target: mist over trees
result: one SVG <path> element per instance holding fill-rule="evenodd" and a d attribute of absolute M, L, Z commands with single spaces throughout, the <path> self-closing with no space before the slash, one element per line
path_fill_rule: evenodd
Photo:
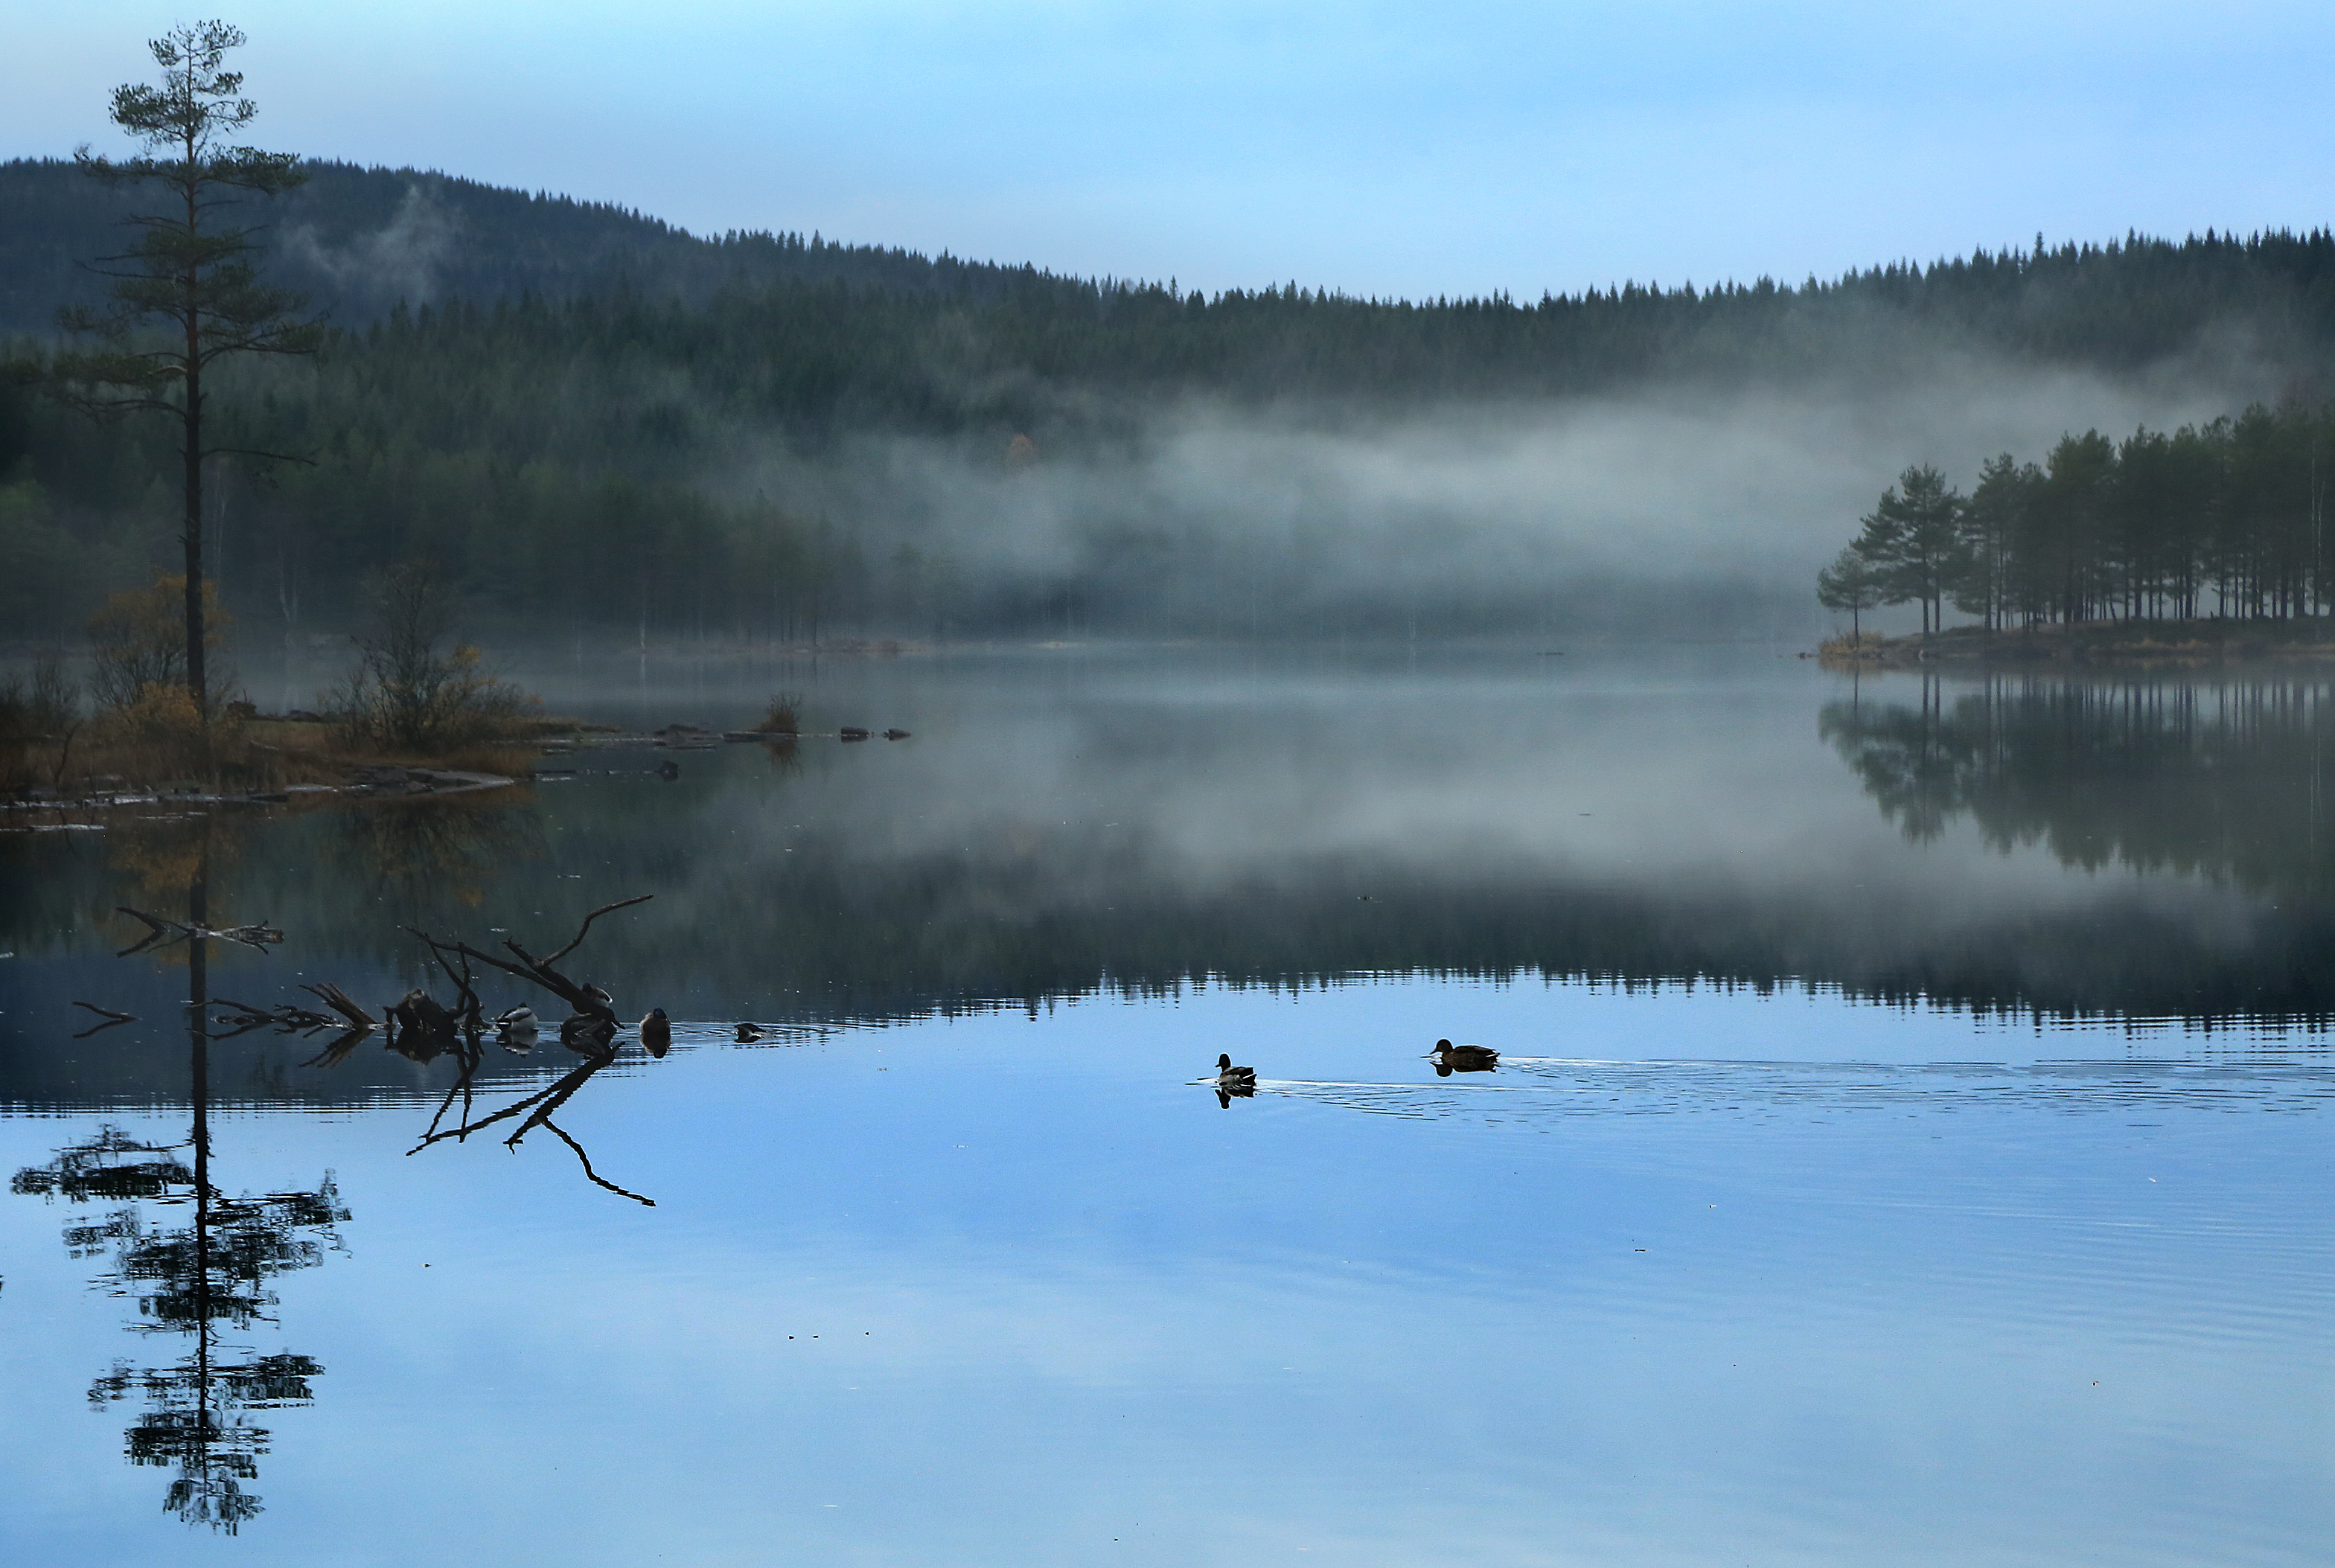
<path fill-rule="evenodd" d="M 402 561 L 431 561 L 502 635 L 801 641 L 843 636 L 1562 634 L 1578 629 L 1749 634 L 1792 622 L 1788 586 L 1736 581 L 1633 539 L 1546 478 L 1497 529 L 1465 499 L 1396 498 L 1374 526 L 1340 492 L 1251 451 L 1254 474 L 1232 475 L 1222 446 L 1168 453 L 1163 431 L 1197 409 L 1241 439 L 1266 427 L 1374 459 L 1420 420 L 1447 418 L 1461 459 L 1481 410 L 1578 408 L 1685 390 L 1757 402 L 1775 388 L 1841 406 L 1960 367 L 2089 378 L 2101 386 L 2312 389 L 2335 360 L 2335 237 L 2322 232 L 2010 250 L 1806 282 L 1414 302 L 1361 299 L 1290 286 L 1209 295 L 771 234 L 700 238 L 624 210 L 412 172 L 315 164 L 268 211 L 269 276 L 329 307 L 334 331 L 314 364 L 221 367 L 211 416 L 219 444 L 300 454 L 309 465 L 265 474 L 214 464 L 205 523 L 226 604 L 249 635 L 345 631 L 360 612 L 363 585 Z M 25 637 L 69 636 L 107 593 L 149 581 L 168 557 L 168 451 L 155 431 L 82 429 L 24 386 L 0 387 L 0 614 Z M 0 164 L 0 321 L 20 358 L 50 353 L 53 313 L 93 286 L 71 261 L 103 252 L 119 201 L 53 161 Z M 1249 527 L 1234 479 L 1279 489 L 1276 528 Z M 1122 474 L 1148 462 L 1173 505 L 1134 496 Z M 1936 579 L 1922 594 L 1933 618 L 1963 593 Z M 1560 549 L 1587 540 L 1606 564 L 1594 571 Z"/>
<path fill-rule="evenodd" d="M 2169 433 L 2141 428 L 2120 442 L 2094 430 L 2063 437 L 2039 464 L 2005 453 L 1987 461 L 1967 498 L 1929 464 L 1912 466 L 1885 494 L 1844 555 L 1819 575 L 1818 598 L 1828 609 L 1855 613 L 1882 604 L 1921 603 L 1924 632 L 1937 628 L 1944 600 L 1991 629 L 2055 623 L 2221 616 L 2259 620 L 2319 615 L 2335 603 L 2335 563 L 2328 535 L 2328 497 L 2335 478 L 2335 407 L 2262 406 Z"/>

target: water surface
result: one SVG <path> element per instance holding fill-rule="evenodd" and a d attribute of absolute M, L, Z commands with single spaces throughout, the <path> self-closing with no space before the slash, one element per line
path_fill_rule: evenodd
<path fill-rule="evenodd" d="M 0 1160 L 19 1176 L 0 1213 L 0 1446 L 17 1480 L 0 1535 L 8 1560 L 914 1562 L 2316 1562 L 2335 1514 L 2330 1312 L 2324 680 L 2279 670 L 2230 679 L 1847 679 L 1766 653 L 1247 653 L 1068 649 L 810 664 L 532 671 L 557 702 L 634 727 L 740 723 L 778 686 L 804 691 L 814 725 L 907 729 L 903 741 L 582 751 L 509 797 L 219 814 L 140 808 L 103 828 L 0 837 Z M 271 1009 L 328 980 L 372 1006 L 445 981 L 411 930 L 547 953 L 595 906 L 645 892 L 654 901 L 603 918 L 565 968 L 678 1020 L 672 1055 L 484 1051 L 468 1086 L 474 1121 L 565 1084 L 549 1122 L 415 1146 L 463 1115 L 458 1056 L 235 1025 L 222 998 Z M 266 953 L 216 941 L 113 957 L 144 934 L 120 905 L 217 926 L 266 920 L 286 935 Z M 1439 1036 L 1497 1048 L 1498 1070 L 1439 1076 L 1423 1054 Z M 1258 1069 L 1257 1092 L 1225 1104 L 1203 1082 L 1220 1050 Z M 564 1009 L 497 974 L 481 997 Z M 98 1033 L 78 1000 L 138 1016 Z"/>

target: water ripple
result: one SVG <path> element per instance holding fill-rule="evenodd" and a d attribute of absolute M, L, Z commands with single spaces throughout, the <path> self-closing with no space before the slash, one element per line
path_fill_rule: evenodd
<path fill-rule="evenodd" d="M 1258 1090 L 1416 1120 L 1461 1118 L 1486 1122 L 1535 1124 L 1565 1118 L 1700 1115 L 1749 1117 L 1884 1110 L 1905 1114 L 1951 1114 L 1992 1110 L 2038 1110 L 2079 1116 L 2167 1110 L 2278 1115 L 2318 1111 L 2335 1102 L 2335 1066 L 2318 1063 L 2204 1063 L 2174 1060 L 2070 1060 L 2020 1064 L 1984 1063 L 1890 1064 L 1707 1060 L 1604 1060 L 1505 1056 L 1497 1077 L 1412 1084 L 1266 1079 Z"/>

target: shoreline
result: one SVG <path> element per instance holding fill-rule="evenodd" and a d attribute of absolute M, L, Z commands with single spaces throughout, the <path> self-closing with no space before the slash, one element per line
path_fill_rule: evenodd
<path fill-rule="evenodd" d="M 2060 623 L 1991 632 L 1973 625 L 1888 638 L 1868 633 L 1854 642 L 1845 634 L 1820 644 L 1817 656 L 1826 665 L 1839 668 L 1906 668 L 1927 664 L 2158 667 L 2288 662 L 2335 662 L 2335 616 L 2256 620 L 2221 618 Z"/>
<path fill-rule="evenodd" d="M 241 789 L 189 783 L 139 783 L 111 775 L 81 775 L 76 787 L 22 785 L 0 803 L 0 835 L 103 830 L 104 823 L 87 819 L 119 811 L 154 818 L 144 808 L 163 808 L 163 820 L 216 808 L 315 806 L 327 801 L 405 801 L 467 797 L 575 778 L 577 768 L 542 766 L 547 759 L 574 757 L 580 751 L 623 750 L 701 751 L 747 742 L 790 750 L 800 740 L 906 740 L 910 732 L 896 729 L 877 732 L 850 726 L 824 731 L 717 731 L 677 723 L 654 731 L 635 732 L 565 719 L 530 736 L 491 743 L 488 749 L 501 754 L 498 768 L 451 765 L 447 758 L 384 759 L 377 756 L 339 754 L 260 743 L 261 749 L 279 759 L 296 758 L 307 778 Z M 314 721 L 264 714 L 247 722 L 253 726 L 300 726 Z M 675 769 L 668 760 L 656 772 Z"/>

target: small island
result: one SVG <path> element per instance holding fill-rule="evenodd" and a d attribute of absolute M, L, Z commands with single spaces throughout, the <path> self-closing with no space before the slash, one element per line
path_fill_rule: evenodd
<path fill-rule="evenodd" d="M 2119 442 L 2096 430 L 2063 437 L 2038 465 L 2004 453 L 1988 461 L 1967 496 L 1928 462 L 1908 467 L 1861 523 L 1861 532 L 1817 578 L 1818 603 L 1848 617 L 1848 631 L 1820 648 L 1826 661 L 1892 664 L 1956 661 L 2212 664 L 2228 660 L 2335 656 L 2335 552 L 2330 549 L 2322 453 L 2335 433 L 2335 408 L 2287 402 L 2164 433 L 2142 428 Z M 1865 612 L 1910 603 L 1921 611 L 1917 634 L 1887 639 L 1862 629 Z M 1976 624 L 1947 628 L 1948 609 L 1971 616 Z"/>

